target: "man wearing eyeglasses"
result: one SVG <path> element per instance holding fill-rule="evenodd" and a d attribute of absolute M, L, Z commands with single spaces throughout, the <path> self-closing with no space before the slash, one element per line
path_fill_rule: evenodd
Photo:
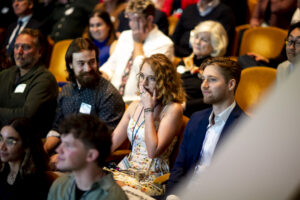
<path fill-rule="evenodd" d="M 17 36 L 14 48 L 14 58 L 16 65 L 0 72 L 0 127 L 7 122 L 15 118 L 24 117 L 30 118 L 42 137 L 50 130 L 54 117 L 58 92 L 58 88 L 57 83 L 54 77 L 45 67 L 41 62 L 41 58 L 43 54 L 43 49 L 44 49 L 42 36 L 39 30 L 31 29 L 25 29 Z"/>
<path fill-rule="evenodd" d="M 291 73 L 293 72 L 297 58 L 299 58 L 300 52 L 300 22 L 294 24 L 292 24 L 288 32 L 288 37 L 286 41 L 286 53 L 288 60 L 287 60 L 282 63 L 278 65 L 276 79 L 277 79 L 277 83 L 280 84 L 286 80 L 290 74 Z"/>

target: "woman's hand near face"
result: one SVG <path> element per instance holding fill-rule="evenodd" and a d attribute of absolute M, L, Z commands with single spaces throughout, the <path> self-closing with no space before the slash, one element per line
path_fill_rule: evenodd
<path fill-rule="evenodd" d="M 145 109 L 146 108 L 152 108 L 154 109 L 156 102 L 156 90 L 153 91 L 153 94 L 152 94 L 145 88 L 143 87 L 145 86 L 140 85 L 140 94 L 141 102 Z"/>
<path fill-rule="evenodd" d="M 144 42 L 147 37 L 149 32 L 150 32 L 150 28 L 148 26 L 148 21 L 141 17 L 137 17 L 139 18 L 135 18 L 132 23 L 133 23 L 132 31 L 133 35 L 133 40 L 136 42 L 140 43 L 144 43 Z"/>

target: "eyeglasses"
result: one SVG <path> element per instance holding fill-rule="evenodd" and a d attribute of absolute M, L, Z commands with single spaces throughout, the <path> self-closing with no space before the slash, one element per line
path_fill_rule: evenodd
<path fill-rule="evenodd" d="M 5 140 L 4 140 L 2 136 L 0 136 L 0 144 L 5 143 L 6 146 L 13 146 L 19 141 L 17 139 L 13 138 L 9 138 Z"/>
<path fill-rule="evenodd" d="M 151 76 L 146 76 L 142 73 L 138 73 L 140 74 L 137 74 L 138 80 L 141 80 L 139 81 L 145 80 L 149 82 L 154 83 L 156 82 L 156 78 L 154 76 L 150 75 Z"/>
<path fill-rule="evenodd" d="M 292 45 L 298 48 L 299 46 L 300 48 L 300 40 L 298 40 L 286 39 L 285 43 L 286 43 L 287 46 L 292 46 Z"/>
<path fill-rule="evenodd" d="M 15 49 L 19 49 L 20 47 L 24 50 L 26 51 L 31 49 L 33 47 L 31 45 L 27 44 L 15 44 L 14 47 Z"/>

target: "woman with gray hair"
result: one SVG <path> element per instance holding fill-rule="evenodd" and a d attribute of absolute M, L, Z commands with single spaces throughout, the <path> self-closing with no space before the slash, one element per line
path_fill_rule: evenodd
<path fill-rule="evenodd" d="M 187 100 L 184 115 L 190 117 L 193 112 L 201 110 L 208 107 L 209 105 L 203 103 L 203 96 L 200 87 L 202 80 L 197 76 L 200 71 L 199 67 L 205 59 L 212 57 L 224 56 L 225 55 L 228 43 L 228 37 L 226 32 L 223 26 L 219 23 L 211 20 L 207 20 L 198 24 L 190 33 L 190 44 L 192 47 L 193 51 L 191 55 L 187 57 L 183 58 L 177 67 L 177 71 L 181 74 L 181 78 L 183 81 L 183 86 L 187 95 Z"/>

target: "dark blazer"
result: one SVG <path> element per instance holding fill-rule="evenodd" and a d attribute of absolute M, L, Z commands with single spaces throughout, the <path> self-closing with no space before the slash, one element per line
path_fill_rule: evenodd
<path fill-rule="evenodd" d="M 200 159 L 200 152 L 202 148 L 206 133 L 209 122 L 209 117 L 212 111 L 212 107 L 207 109 L 194 113 L 190 119 L 185 130 L 182 143 L 180 147 L 180 150 L 175 163 L 172 170 L 171 169 L 171 174 L 169 180 L 167 184 L 167 192 L 169 193 L 176 184 L 191 170 L 193 170 L 196 165 Z M 225 124 L 220 136 L 218 144 L 218 147 L 220 143 L 228 133 L 227 131 L 229 127 L 233 126 L 238 120 L 241 116 L 245 116 L 245 114 L 237 104 L 229 116 Z"/>
<path fill-rule="evenodd" d="M 9 40 L 10 37 L 14 30 L 17 25 L 17 21 L 13 23 L 9 25 L 9 26 L 6 33 L 6 37 L 3 44 L 4 46 L 4 47 L 8 44 Z M 41 25 L 41 23 L 31 17 L 29 21 L 25 27 L 26 28 L 28 28 L 39 29 Z M 7 53 L 11 56 L 13 53 L 14 52 L 9 52 Z"/>

